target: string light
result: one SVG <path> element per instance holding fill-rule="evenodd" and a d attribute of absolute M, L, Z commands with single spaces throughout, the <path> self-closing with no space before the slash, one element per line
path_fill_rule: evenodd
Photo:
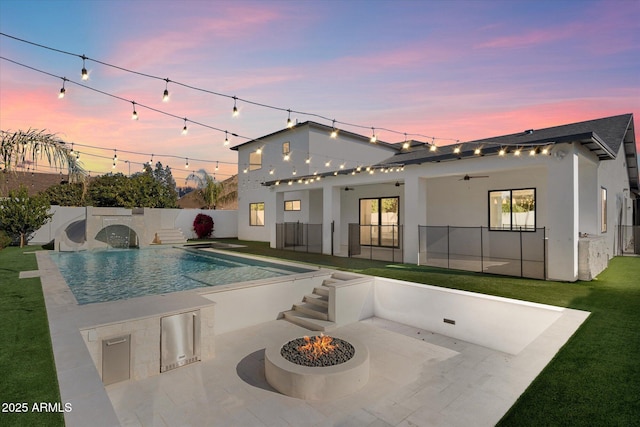
<path fill-rule="evenodd" d="M 219 169 L 219 164 L 217 160 L 216 162 L 215 171 L 218 171 Z"/>
<path fill-rule="evenodd" d="M 186 135 L 188 133 L 187 122 L 187 118 L 184 118 L 184 126 L 182 130 L 182 135 Z"/>
<path fill-rule="evenodd" d="M 290 117 L 291 113 L 291 111 L 290 109 L 286 111 L 288 111 L 287 128 L 292 128 L 294 125 Z"/>
<path fill-rule="evenodd" d="M 81 57 L 83 61 L 83 67 L 81 71 L 81 77 L 83 81 L 87 81 L 89 78 L 89 77 L 88 73 L 85 67 L 85 60 L 88 58 L 84 55 L 81 56 Z"/>
<path fill-rule="evenodd" d="M 337 128 L 335 127 L 335 123 L 336 121 L 337 120 L 333 119 L 332 124 L 332 130 L 330 136 L 330 137 L 334 139 L 337 138 L 338 132 Z"/>
<path fill-rule="evenodd" d="M 138 120 L 138 115 L 136 111 L 135 106 L 136 105 L 135 101 L 132 101 L 133 110 L 131 119 L 134 120 Z"/>
<path fill-rule="evenodd" d="M 80 56 L 83 60 L 83 67 L 87 58 L 104 66 L 115 68 L 119 70 L 145 77 L 160 80 L 165 80 L 168 85 L 169 78 L 164 78 L 132 70 L 119 66 L 111 64 L 98 60 L 89 58 L 84 55 L 80 55 L 75 53 L 65 51 L 36 43 L 6 34 L 0 32 L 0 35 L 18 41 L 45 49 L 72 56 Z M 299 114 L 317 118 L 328 121 L 332 121 L 334 129 L 336 123 L 341 123 L 347 126 L 355 127 L 364 129 L 368 127 L 366 126 L 339 121 L 315 113 L 298 111 L 256 102 L 246 99 L 240 99 L 244 102 L 255 105 L 260 107 L 273 109 L 283 111 L 290 111 Z M 240 98 L 217 92 L 192 86 L 187 84 L 173 81 L 172 83 L 180 85 L 190 89 L 207 93 L 218 96 L 234 99 L 234 107 L 236 102 Z M 397 134 L 403 134 L 400 132 L 392 129 L 378 128 L 384 131 Z M 425 138 L 431 138 L 435 139 L 435 137 L 414 133 L 410 134 Z M 166 87 L 165 91 L 168 101 L 168 90 Z M 447 140 L 450 138 L 437 138 L 443 140 Z M 237 111 L 237 107 L 234 109 Z"/>
<path fill-rule="evenodd" d="M 228 138 L 228 133 L 225 129 L 225 136 L 224 145 L 225 147 L 229 146 L 230 142 Z"/>
<path fill-rule="evenodd" d="M 114 155 L 113 159 L 114 163 L 117 162 L 118 158 L 117 155 L 117 151 L 118 150 L 114 149 Z"/>
<path fill-rule="evenodd" d="M 261 154 L 262 152 L 262 147 L 258 147 L 260 148 L 257 148 L 256 152 L 257 154 Z"/>
<path fill-rule="evenodd" d="M 372 127 L 371 130 L 372 128 L 372 135 L 370 139 L 371 144 L 372 143 L 376 143 L 377 139 L 377 137 L 375 133 L 375 128 Z"/>
<path fill-rule="evenodd" d="M 311 157 L 308 156 L 305 160 L 306 165 L 307 164 L 310 164 L 311 162 Z"/>
<path fill-rule="evenodd" d="M 64 98 L 66 93 L 65 84 L 65 82 L 68 80 L 64 77 L 61 79 L 63 80 L 63 84 L 61 89 L 60 90 L 58 97 L 60 99 Z"/>
<path fill-rule="evenodd" d="M 460 146 L 456 146 L 453 151 L 455 154 L 459 154 L 461 150 Z"/>
<path fill-rule="evenodd" d="M 164 79 L 166 83 L 164 93 L 163 91 L 163 96 L 162 100 L 163 102 L 167 102 L 169 101 L 169 97 L 168 84 L 170 82 L 169 78 L 165 78 L 167 79 Z"/>
<path fill-rule="evenodd" d="M 476 147 L 474 151 L 475 156 L 476 155 L 480 155 L 481 153 L 481 149 L 480 147 Z"/>
<path fill-rule="evenodd" d="M 283 161 L 289 161 L 290 159 L 290 155 L 291 154 L 287 153 L 283 155 Z"/>
<path fill-rule="evenodd" d="M 549 154 L 549 148 L 545 146 L 542 150 L 542 154 L 545 155 Z"/>
<path fill-rule="evenodd" d="M 535 147 L 533 148 L 529 151 L 529 156 L 533 156 L 532 157 L 536 155 L 536 149 Z"/>
<path fill-rule="evenodd" d="M 407 139 L 407 135 L 405 132 L 404 136 L 405 136 L 404 144 L 403 142 L 402 148 L 405 150 L 409 149 L 410 145 L 409 141 Z"/>
<path fill-rule="evenodd" d="M 325 162 L 324 166 L 326 167 L 330 167 L 331 163 L 331 161 L 329 160 Z"/>
<path fill-rule="evenodd" d="M 504 156 L 506 154 L 506 150 L 505 148 L 501 148 L 499 151 L 499 156 Z"/>
<path fill-rule="evenodd" d="M 520 156 L 521 152 L 521 150 L 522 149 L 518 148 L 514 151 L 514 156 Z"/>
<path fill-rule="evenodd" d="M 188 158 L 186 158 L 185 169 L 188 169 L 189 167 L 189 162 Z"/>
<path fill-rule="evenodd" d="M 237 97 L 235 96 L 233 96 L 234 104 L 232 112 L 232 116 L 235 117 L 236 117 L 240 114 L 239 113 L 236 102 L 237 101 Z"/>

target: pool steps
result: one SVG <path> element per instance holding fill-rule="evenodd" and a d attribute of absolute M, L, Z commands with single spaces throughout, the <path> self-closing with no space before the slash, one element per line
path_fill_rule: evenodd
<path fill-rule="evenodd" d="M 161 229 L 156 232 L 154 237 L 153 244 L 182 244 L 187 242 L 186 238 L 180 229 Z"/>

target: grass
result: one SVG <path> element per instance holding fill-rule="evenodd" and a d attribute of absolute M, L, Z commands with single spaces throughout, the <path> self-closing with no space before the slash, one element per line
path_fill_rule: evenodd
<path fill-rule="evenodd" d="M 591 282 L 565 283 L 523 279 L 367 260 L 343 258 L 270 249 L 267 243 L 253 242 L 225 239 L 227 243 L 243 244 L 247 247 L 232 250 L 248 253 L 380 276 L 590 311 L 591 315 L 500 421 L 499 426 L 545 426 L 560 425 L 583 426 L 640 426 L 640 267 L 640 258 L 614 258 L 607 270 Z M 2 402 L 60 402 L 43 297 L 39 279 L 18 279 L 18 272 L 36 269 L 35 258 L 16 247 L 0 251 L 0 340 L 0 370 Z M 0 416 L 0 425 L 64 425 L 63 414 L 4 414 Z"/>
<path fill-rule="evenodd" d="M 39 278 L 23 279 L 18 278 L 20 271 L 37 270 L 37 265 L 34 254 L 24 254 L 33 251 L 34 247 L 17 248 L 9 247 L 0 251 L 0 343 L 0 376 L 1 380 L 0 400 L 3 405 L 0 420 L 1 426 L 55 426 L 64 425 L 63 415 L 59 413 L 40 413 L 31 411 L 33 404 L 61 402 L 59 392 L 45 305 Z M 28 413 L 6 413 L 4 403 L 27 403 Z"/>

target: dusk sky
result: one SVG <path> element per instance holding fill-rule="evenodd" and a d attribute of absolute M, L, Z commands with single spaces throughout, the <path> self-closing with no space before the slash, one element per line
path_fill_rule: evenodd
<path fill-rule="evenodd" d="M 188 122 L 189 133 L 182 136 L 183 118 L 228 132 L 232 146 L 285 128 L 288 109 L 314 114 L 363 127 L 339 127 L 369 136 L 373 126 L 380 140 L 399 143 L 405 136 L 442 145 L 627 113 L 640 120 L 640 0 L 582 1 L 543 0 L 529 1 L 191 1 L 124 1 L 0 0 L 0 128 L 8 131 L 44 128 L 80 150 L 82 163 L 94 175 L 113 171 L 111 158 L 117 148 L 119 161 L 116 171 L 129 173 L 124 160 L 141 163 L 154 159 L 172 167 L 178 185 L 184 185 L 186 157 L 191 170 L 204 168 L 213 174 L 218 160 L 217 178 L 223 179 L 237 172 L 236 153 L 223 146 L 225 133 Z M 226 96 L 216 95 L 169 83 L 170 101 L 163 103 L 164 78 Z M 240 115 L 232 118 L 233 96 L 278 108 L 272 109 L 237 101 Z M 291 120 L 313 120 L 328 125 L 332 122 L 292 112 Z M 81 81 L 82 59 L 77 55 L 86 55 L 90 80 Z M 155 79 L 99 64 L 95 60 L 159 78 Z M 74 54 L 68 55 L 22 42 L 13 37 Z M 58 99 L 64 76 L 68 79 L 65 99 Z M 137 102 L 138 121 L 131 120 L 132 101 Z M 128 100 L 124 101 L 77 85 L 73 82 Z M 173 117 L 141 107 L 145 105 L 178 117 Z M 49 74 L 20 66 L 11 60 Z M 127 150 L 146 154 L 125 154 Z M 134 163 L 132 173 L 141 168 Z"/>

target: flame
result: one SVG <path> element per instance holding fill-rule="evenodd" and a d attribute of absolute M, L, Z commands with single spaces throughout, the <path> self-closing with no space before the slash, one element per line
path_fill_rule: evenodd
<path fill-rule="evenodd" d="M 331 353 L 337 346 L 337 344 L 333 344 L 333 338 L 325 335 L 321 333 L 320 336 L 311 337 L 307 336 L 303 337 L 306 343 L 306 344 L 298 347 L 298 351 L 306 355 L 309 359 L 314 360 L 318 359 L 325 354 Z"/>

